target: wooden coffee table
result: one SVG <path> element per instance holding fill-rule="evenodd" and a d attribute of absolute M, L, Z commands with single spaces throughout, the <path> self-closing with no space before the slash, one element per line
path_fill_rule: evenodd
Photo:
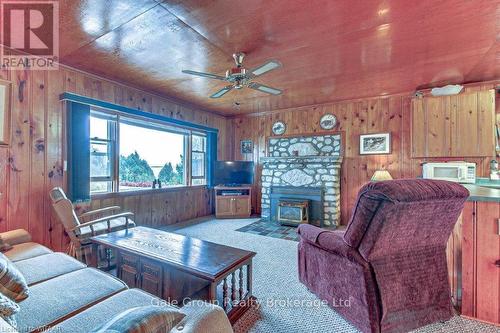
<path fill-rule="evenodd" d="M 252 259 L 256 253 L 177 234 L 144 227 L 136 227 L 131 229 L 118 231 L 90 238 L 93 244 L 93 253 L 97 253 L 97 247 L 101 246 L 114 250 L 117 260 L 117 276 L 128 284 L 129 288 L 140 288 L 176 305 L 181 306 L 193 299 L 200 299 L 219 304 L 225 311 L 233 324 L 248 308 L 255 299 L 252 295 Z M 92 255 L 92 266 L 97 267 L 96 255 Z"/>

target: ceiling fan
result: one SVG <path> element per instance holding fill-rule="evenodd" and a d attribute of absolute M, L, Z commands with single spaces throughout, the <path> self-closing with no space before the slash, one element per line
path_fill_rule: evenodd
<path fill-rule="evenodd" d="M 216 74 L 200 72 L 189 70 L 182 70 L 183 73 L 224 81 L 231 83 L 210 96 L 210 98 L 219 98 L 221 97 L 233 89 L 243 89 L 241 88 L 246 87 L 273 95 L 278 95 L 282 94 L 282 90 L 264 85 L 253 81 L 252 80 L 270 71 L 281 67 L 282 65 L 278 60 L 271 60 L 251 70 L 247 71 L 243 66 L 243 61 L 246 54 L 242 52 L 233 54 L 233 57 L 236 64 L 236 67 L 226 71 L 226 76 L 221 76 Z"/>

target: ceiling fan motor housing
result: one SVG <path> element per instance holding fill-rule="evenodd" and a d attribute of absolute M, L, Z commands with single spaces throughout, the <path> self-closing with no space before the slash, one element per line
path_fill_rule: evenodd
<path fill-rule="evenodd" d="M 249 78 L 246 73 L 246 69 L 242 67 L 236 67 L 238 68 L 233 68 L 227 71 L 226 74 L 226 80 L 230 82 L 235 84 L 235 89 L 239 89 L 248 82 Z"/>

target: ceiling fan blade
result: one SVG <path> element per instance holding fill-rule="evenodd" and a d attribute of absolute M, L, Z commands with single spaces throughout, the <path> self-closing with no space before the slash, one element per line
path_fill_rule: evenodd
<path fill-rule="evenodd" d="M 282 90 L 263 85 L 259 83 L 251 82 L 248 86 L 249 88 L 263 92 L 274 95 L 278 95 L 282 94 Z"/>
<path fill-rule="evenodd" d="M 262 75 L 272 70 L 282 67 L 282 64 L 277 60 L 271 60 L 255 68 L 250 71 L 250 75 L 254 77 Z"/>
<path fill-rule="evenodd" d="M 214 79 L 225 81 L 227 79 L 224 77 L 219 75 L 208 73 L 200 72 L 189 70 L 182 70 L 183 73 L 192 75 L 204 77 Z"/>
<path fill-rule="evenodd" d="M 233 89 L 233 87 L 232 85 L 228 85 L 210 96 L 210 98 L 219 98 L 221 97 Z"/>

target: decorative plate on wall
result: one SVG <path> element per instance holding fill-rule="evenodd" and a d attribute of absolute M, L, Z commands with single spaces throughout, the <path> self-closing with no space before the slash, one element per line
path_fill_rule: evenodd
<path fill-rule="evenodd" d="M 286 129 L 286 125 L 285 123 L 281 121 L 278 121 L 273 124 L 272 129 L 273 134 L 278 135 L 282 135 L 285 133 Z"/>
<path fill-rule="evenodd" d="M 326 114 L 322 116 L 320 120 L 320 126 L 322 129 L 329 130 L 333 129 L 337 124 L 337 118 L 332 114 Z"/>

